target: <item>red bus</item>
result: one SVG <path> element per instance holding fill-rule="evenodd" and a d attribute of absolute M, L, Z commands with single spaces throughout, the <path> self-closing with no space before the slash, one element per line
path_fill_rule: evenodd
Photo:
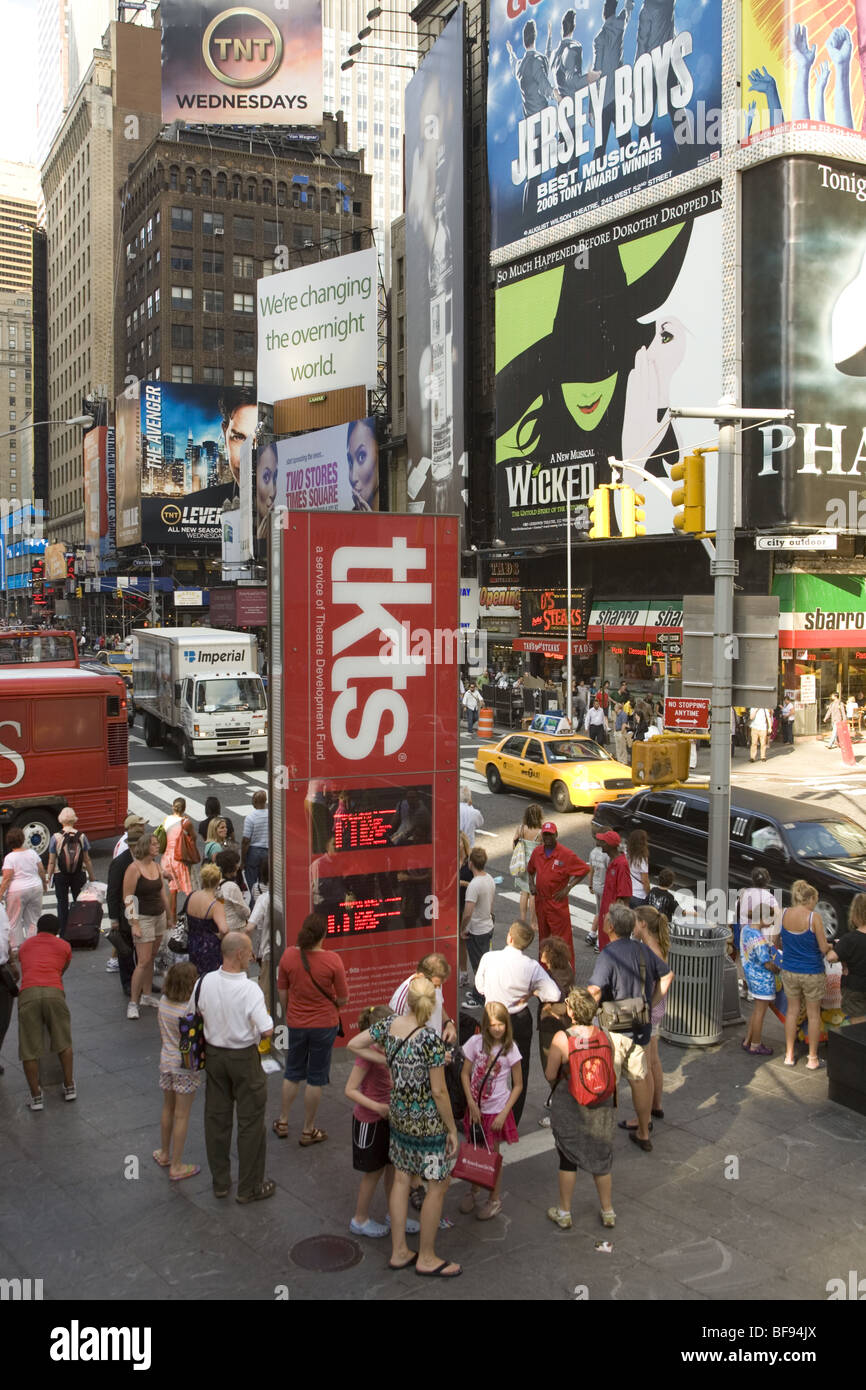
<path fill-rule="evenodd" d="M 46 855 L 50 836 L 58 830 L 57 813 L 67 804 L 77 812 L 79 827 L 91 841 L 121 833 L 127 810 L 128 784 L 127 690 L 120 675 L 56 666 L 20 666 L 0 672 L 0 836 L 9 825 L 23 827 L 27 844 L 42 856 Z"/>
<path fill-rule="evenodd" d="M 71 631 L 48 629 L 11 629 L 0 631 L 0 669 L 22 665 L 31 666 L 45 666 L 78 667 L 80 663 L 76 635 Z"/>

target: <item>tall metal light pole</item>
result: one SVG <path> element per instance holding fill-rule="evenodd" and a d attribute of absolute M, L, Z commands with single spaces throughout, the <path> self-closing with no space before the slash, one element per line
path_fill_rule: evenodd
<path fill-rule="evenodd" d="M 150 571 L 150 589 L 149 593 L 150 605 L 150 619 L 152 628 L 157 625 L 156 614 L 156 605 L 154 585 L 154 575 L 152 555 L 150 549 L 146 544 L 142 543 L 142 547 L 147 553 L 149 561 Z"/>
<path fill-rule="evenodd" d="M 713 657 L 711 704 L 708 889 L 721 889 L 725 897 L 716 900 L 727 903 L 729 861 L 730 811 L 730 719 L 732 684 L 734 582 L 738 569 L 734 548 L 737 492 L 736 424 L 746 421 L 779 421 L 791 418 L 794 412 L 786 409 L 759 409 L 728 406 L 670 408 L 670 417 L 714 420 L 720 426 L 716 504 L 716 537 L 715 556 L 711 561 L 711 572 L 714 576 Z M 726 909 L 722 921 L 726 924 Z"/>

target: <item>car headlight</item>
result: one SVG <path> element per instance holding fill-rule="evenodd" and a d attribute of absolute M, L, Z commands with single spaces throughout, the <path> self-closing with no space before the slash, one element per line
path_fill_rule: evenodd
<path fill-rule="evenodd" d="M 578 782 L 574 785 L 578 785 L 581 789 L 590 790 L 603 790 L 603 783 L 594 781 L 587 781 L 585 782 Z"/>

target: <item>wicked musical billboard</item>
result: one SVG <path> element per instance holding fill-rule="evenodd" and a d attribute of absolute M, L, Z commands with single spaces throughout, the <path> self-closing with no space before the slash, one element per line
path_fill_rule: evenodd
<path fill-rule="evenodd" d="M 866 11 L 861 0 L 780 0 L 746 0 L 742 7 L 742 89 L 746 96 L 744 143 L 749 144 L 771 132 L 786 130 L 817 130 L 834 127 L 860 134 L 864 117 L 866 82 Z"/>
<path fill-rule="evenodd" d="M 646 533 L 670 533 L 673 527 L 671 467 L 708 435 L 704 421 L 670 420 L 671 404 L 718 399 L 721 393 L 721 194 L 717 185 L 590 233 L 585 238 L 497 271 L 496 304 L 496 488 L 497 534 L 507 544 L 564 542 L 569 489 L 572 508 L 584 508 L 594 488 L 612 480 L 609 459 L 627 460 L 653 475 L 653 485 L 628 472 L 623 480 L 645 495 Z M 707 498 L 713 507 L 715 469 L 712 454 L 707 458 Z M 611 534 L 619 528 L 615 500 Z"/>
<path fill-rule="evenodd" d="M 861 165 L 808 156 L 796 156 L 761 165 L 742 174 L 743 401 L 747 406 L 792 408 L 795 417 L 787 423 L 761 425 L 743 434 L 744 515 L 748 525 L 763 528 L 782 526 L 830 527 L 841 531 L 862 531 L 861 510 L 866 511 L 866 171 Z"/>
<path fill-rule="evenodd" d="M 721 0 L 595 0 L 583 7 L 557 0 L 492 0 L 487 122 L 492 215 L 492 250 L 508 245 L 528 235 L 695 168 L 718 155 L 718 140 L 712 142 L 712 115 L 721 109 Z"/>

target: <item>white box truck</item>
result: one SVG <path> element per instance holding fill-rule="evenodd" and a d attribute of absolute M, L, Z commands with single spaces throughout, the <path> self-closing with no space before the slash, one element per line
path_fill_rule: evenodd
<path fill-rule="evenodd" d="M 133 680 L 136 711 L 143 713 L 145 742 L 149 748 L 173 741 L 181 754 L 185 770 L 193 771 L 198 760 L 252 754 L 254 768 L 267 766 L 268 716 L 265 688 L 257 669 L 257 643 L 253 636 L 212 628 L 164 628 L 135 630 L 133 634 Z"/>

